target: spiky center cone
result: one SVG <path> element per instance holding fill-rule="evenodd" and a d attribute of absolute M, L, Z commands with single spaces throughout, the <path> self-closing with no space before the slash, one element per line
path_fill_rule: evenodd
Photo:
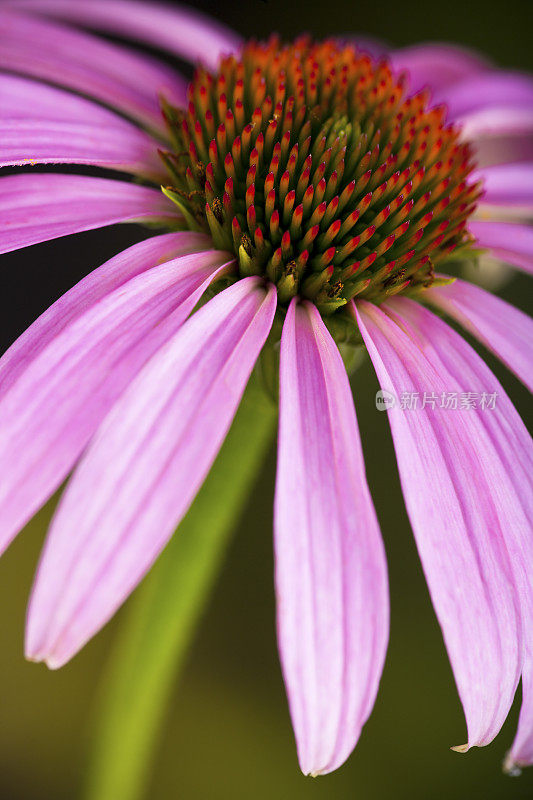
<path fill-rule="evenodd" d="M 365 54 L 331 41 L 316 44 L 304 37 L 287 46 L 277 41 L 246 44 L 240 56 L 225 57 L 215 75 L 199 67 L 188 89 L 188 110 L 163 106 L 176 151 L 162 154 L 172 177 L 172 185 L 163 189 L 182 209 L 190 226 L 209 230 L 216 247 L 235 252 L 240 275 L 263 275 L 276 285 L 281 305 L 297 295 L 311 299 L 326 317 L 357 296 L 379 302 L 392 295 L 433 284 L 436 270 L 454 249 L 471 245 L 466 225 L 481 190 L 467 181 L 473 167 L 470 145 L 460 142 L 457 128 L 446 124 L 444 107 L 428 108 L 429 95 L 426 90 L 407 98 L 404 75 L 394 75 L 386 62 L 375 63 Z"/>

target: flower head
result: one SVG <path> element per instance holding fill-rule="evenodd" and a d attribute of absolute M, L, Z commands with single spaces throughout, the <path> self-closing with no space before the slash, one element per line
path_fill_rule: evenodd
<path fill-rule="evenodd" d="M 480 287 L 435 271 L 482 251 L 531 273 L 533 265 L 531 162 L 515 162 L 517 138 L 531 155 L 533 81 L 529 77 L 500 73 L 474 54 L 433 44 L 372 56 L 356 43 L 299 41 L 240 44 L 234 36 L 189 12 L 121 0 L 73 4 L 64 0 L 23 0 L 2 4 L 4 30 L 0 43 L 1 165 L 84 164 L 115 170 L 114 178 L 26 172 L 0 177 L 0 248 L 2 252 L 112 223 L 142 220 L 165 230 L 116 255 L 63 296 L 20 337 L 0 360 L 0 544 L 3 548 L 75 467 L 52 523 L 30 602 L 26 643 L 27 656 L 58 668 L 67 661 L 101 628 L 146 573 L 180 522 L 212 465 L 262 349 L 279 350 L 280 412 L 274 537 L 280 654 L 302 771 L 315 775 L 338 768 L 353 749 L 375 700 L 388 638 L 388 600 L 385 555 L 365 472 L 351 388 L 338 344 L 365 344 L 386 397 L 402 398 L 388 410 L 405 501 L 467 720 L 468 747 L 490 743 L 504 722 L 521 675 L 524 697 L 518 732 L 507 767 L 533 762 L 533 614 L 530 438 L 504 390 L 478 355 L 430 306 L 460 323 L 531 387 L 530 318 Z M 167 65 L 68 26 L 69 21 L 158 45 L 197 64 L 190 86 Z M 211 299 L 193 311 L 209 289 Z M 120 172 L 142 180 L 123 182 Z"/>
<path fill-rule="evenodd" d="M 219 248 L 235 252 L 239 275 L 261 274 L 276 285 L 279 303 L 286 304 L 296 295 L 310 299 L 324 316 L 329 316 L 356 296 L 377 301 L 435 281 L 435 271 L 457 247 L 466 249 L 472 240 L 465 226 L 480 193 L 480 184 L 467 182 L 473 168 L 471 145 L 459 141 L 459 129 L 445 122 L 445 106 L 428 107 L 429 89 L 410 96 L 406 89 L 407 73 L 394 74 L 386 61 L 374 62 L 367 54 L 333 41 L 316 44 L 304 37 L 291 45 L 282 45 L 276 37 L 267 44 L 252 43 L 221 61 L 216 75 L 199 67 L 188 89 L 188 112 L 166 106 L 165 111 L 176 150 L 163 156 L 175 185 L 166 190 L 192 223 L 208 231 Z"/>

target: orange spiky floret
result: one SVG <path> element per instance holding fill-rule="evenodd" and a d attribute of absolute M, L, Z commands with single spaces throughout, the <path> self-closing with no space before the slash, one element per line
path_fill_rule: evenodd
<path fill-rule="evenodd" d="M 217 247 L 234 251 L 240 275 L 260 274 L 277 284 L 281 303 L 298 294 L 312 299 L 324 316 L 334 312 L 355 295 L 379 302 L 394 293 L 434 281 L 434 272 L 455 248 L 471 244 L 465 223 L 481 192 L 479 185 L 467 182 L 474 166 L 470 146 L 460 141 L 458 128 L 446 124 L 444 107 L 428 108 L 429 94 L 425 90 L 408 98 L 404 75 L 394 75 L 386 61 L 375 62 L 367 55 L 333 41 L 315 43 L 304 37 L 287 46 L 274 37 L 267 43 L 248 43 L 240 55 L 222 59 L 217 75 L 199 67 L 189 87 L 187 111 L 163 106 L 176 150 L 162 155 L 172 174 L 173 196 L 196 226 L 209 230 Z"/>

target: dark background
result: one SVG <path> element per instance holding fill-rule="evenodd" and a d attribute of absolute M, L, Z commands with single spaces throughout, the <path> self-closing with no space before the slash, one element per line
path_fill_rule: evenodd
<path fill-rule="evenodd" d="M 338 773 L 315 780 L 302 777 L 298 769 L 275 646 L 271 532 L 275 456 L 272 452 L 233 542 L 223 573 L 190 655 L 184 677 L 172 696 L 148 796 L 156 800 L 179 797 L 203 800 L 293 798 L 358 798 L 362 800 L 448 798 L 475 800 L 533 798 L 533 774 L 512 780 L 501 775 L 500 762 L 512 739 L 518 712 L 517 704 L 498 739 L 489 747 L 460 756 L 448 747 L 465 741 L 465 725 L 439 630 L 431 608 L 402 501 L 386 416 L 375 411 L 376 380 L 368 363 L 355 375 L 354 386 L 370 484 L 382 527 L 390 568 L 392 614 L 390 647 L 377 704 L 354 754 Z M 22 651 L 25 605 L 36 561 L 53 504 L 49 504 L 32 522 L 0 562 L 0 800 L 66 800 L 75 797 L 83 772 L 88 722 L 99 679 L 121 614 L 69 665 L 56 674 L 23 661 Z M 224 0 L 218 3 L 194 2 L 245 35 L 266 36 L 276 30 L 287 38 L 306 30 L 318 36 L 350 32 L 366 33 L 399 46 L 423 40 L 452 40 L 480 49 L 504 67 L 531 69 L 532 0 L 418 2 L 407 0 L 298 2 L 250 0 L 241 3 Z M 0 283 L 1 352 L 52 301 L 97 265 L 146 234 L 140 229 L 124 226 L 67 238 L 2 257 Z M 487 359 L 524 416 L 529 409 L 530 395 L 493 360 Z M 529 286 L 524 276 L 515 276 L 500 293 L 524 309 Z"/>

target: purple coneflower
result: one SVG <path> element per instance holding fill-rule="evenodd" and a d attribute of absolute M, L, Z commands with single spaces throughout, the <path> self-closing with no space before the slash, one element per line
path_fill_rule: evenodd
<path fill-rule="evenodd" d="M 506 718 L 521 675 L 524 696 L 517 737 L 508 758 L 509 769 L 533 761 L 531 447 L 525 428 L 500 384 L 475 351 L 440 316 L 444 313 L 468 330 L 531 387 L 531 322 L 523 313 L 477 286 L 444 274 L 451 259 L 474 258 L 480 249 L 527 272 L 533 269 L 533 229 L 526 224 L 533 202 L 533 81 L 527 76 L 499 71 L 476 55 L 452 46 L 425 45 L 387 53 L 349 41 L 241 44 L 236 36 L 188 11 L 119 0 L 24 0 L 2 3 L 0 47 L 0 165 L 85 164 L 115 170 L 115 178 L 24 172 L 0 178 L 1 252 L 117 222 L 142 221 L 167 229 L 117 255 L 60 298 L 13 345 L 0 361 L 0 544 L 3 549 L 76 466 L 52 522 L 29 606 L 26 655 L 59 668 L 106 623 L 148 570 L 183 517 L 214 461 L 261 350 L 280 355 L 280 413 L 275 518 L 276 582 L 279 648 L 301 768 L 312 775 L 335 770 L 349 755 L 374 704 L 388 638 L 388 597 L 385 555 L 367 482 L 350 384 L 339 347 L 366 347 L 386 396 L 420 398 L 415 410 L 398 401 L 388 411 L 406 505 L 466 716 L 469 747 L 490 743 Z M 69 26 L 65 21 L 149 43 L 198 64 L 189 87 L 173 68 Z M 190 315 L 208 289 L 211 299 Z M 458 408 L 439 399 L 461 397 Z M 498 396 L 492 409 L 479 399 Z M 142 180 L 121 181 L 119 171 Z"/>

